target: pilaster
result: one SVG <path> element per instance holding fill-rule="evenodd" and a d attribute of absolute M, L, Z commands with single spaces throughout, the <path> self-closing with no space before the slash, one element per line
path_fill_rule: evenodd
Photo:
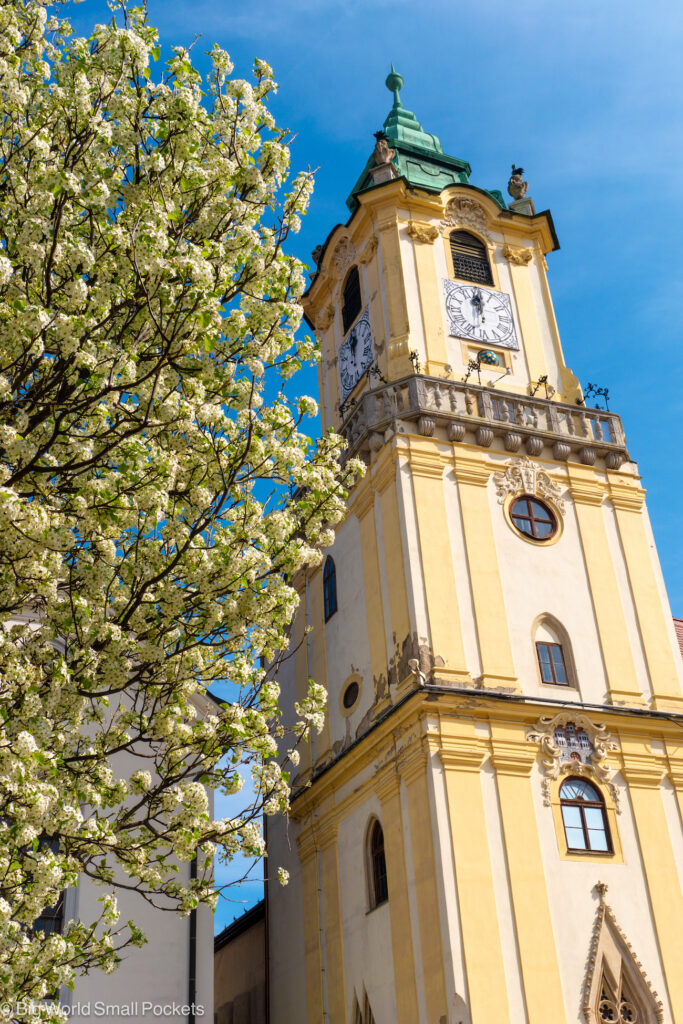
<path fill-rule="evenodd" d="M 482 668 L 481 687 L 521 690 L 515 673 L 510 641 L 508 622 L 500 576 L 487 487 L 491 469 L 479 454 L 455 452 L 452 459 L 458 486 L 470 579 Z"/>
<path fill-rule="evenodd" d="M 570 492 L 574 502 L 598 632 L 608 684 L 608 697 L 612 703 L 644 707 L 645 703 L 636 675 L 619 585 L 608 542 L 602 507 L 605 489 L 590 471 L 568 464 L 567 469 L 570 480 Z"/>
<path fill-rule="evenodd" d="M 480 773 L 485 751 L 477 740 L 472 722 L 442 719 L 440 756 L 444 767 L 465 964 L 470 1002 L 471 1024 L 511 1024 L 502 946 L 499 927 Z"/>
<path fill-rule="evenodd" d="M 409 337 L 409 323 L 405 293 L 405 288 L 400 250 L 399 225 L 394 206 L 378 211 L 376 225 L 379 236 L 380 249 L 389 321 L 390 336 L 387 340 L 387 366 L 389 379 L 394 379 L 410 372 L 411 368 L 409 357 L 410 346 Z"/>
<path fill-rule="evenodd" d="M 318 870 L 318 849 L 309 830 L 305 830 L 297 839 L 298 852 L 301 865 L 304 927 L 304 944 L 308 1022 L 312 1024 L 324 1020 L 323 978 Z"/>
<path fill-rule="evenodd" d="M 645 491 L 638 486 L 626 483 L 614 474 L 610 474 L 609 496 L 614 507 L 646 660 L 654 697 L 654 704 L 657 709 L 681 712 L 683 708 L 683 695 L 670 635 L 669 623 L 670 613 L 663 601 L 656 577 L 652 551 L 646 530 L 644 515 Z"/>
<path fill-rule="evenodd" d="M 683 897 L 678 870 L 661 791 L 661 780 L 667 766 L 665 760 L 653 755 L 648 740 L 622 737 L 623 774 L 627 782 L 636 825 L 663 967 L 675 1024 L 683 1024 L 683 957 L 680 939 L 680 923 L 683 919 Z"/>
<path fill-rule="evenodd" d="M 411 443 L 409 454 L 415 501 L 432 652 L 435 660 L 434 676 L 461 686 L 471 684 L 471 677 L 467 667 L 462 634 L 462 629 L 446 512 L 443 476 L 445 460 L 434 442 Z"/>
<path fill-rule="evenodd" d="M 325 960 L 330 1021 L 347 1021 L 343 940 L 339 878 L 337 835 L 337 822 L 328 820 L 320 830 L 318 835 L 321 852 L 321 870 L 324 904 Z"/>
<path fill-rule="evenodd" d="M 530 775 L 536 756 L 536 749 L 530 747 L 525 738 L 526 729 L 523 723 L 492 723 L 492 747 L 499 797 L 524 992 L 529 1024 L 544 1024 L 548 1020 L 563 1022 L 567 1020 L 555 940 L 547 891 Z"/>
<path fill-rule="evenodd" d="M 359 489 L 352 510 L 359 518 L 361 537 L 361 549 L 365 590 L 367 626 L 373 684 L 376 696 L 385 688 L 388 696 L 387 659 L 385 626 L 374 510 L 374 491 L 370 482 L 367 478 L 358 485 Z"/>
<path fill-rule="evenodd" d="M 418 913 L 422 965 L 428 1021 L 438 1021 L 447 1016 L 447 1004 L 444 971 L 444 962 L 440 924 L 432 825 L 427 777 L 428 754 L 424 745 L 416 743 L 401 761 L 400 771 L 406 786 L 416 898 Z"/>
<path fill-rule="evenodd" d="M 381 803 L 387 873 L 392 946 L 397 1012 L 397 1024 L 416 1024 L 419 1018 L 412 933 L 408 895 L 400 795 L 400 778 L 392 768 L 387 768 L 378 778 L 375 789 Z"/>
<path fill-rule="evenodd" d="M 408 605 L 405 564 L 408 554 L 404 549 L 399 514 L 397 484 L 397 452 L 390 446 L 385 446 L 378 459 L 373 477 L 373 484 L 380 496 L 380 501 L 384 555 L 391 621 L 391 631 L 394 641 L 394 655 L 398 659 L 403 645 L 411 634 L 411 626 Z"/>

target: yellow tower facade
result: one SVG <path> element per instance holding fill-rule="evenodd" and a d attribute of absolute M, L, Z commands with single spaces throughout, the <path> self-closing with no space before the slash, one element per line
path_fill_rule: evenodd
<path fill-rule="evenodd" d="M 546 274 L 546 255 L 558 247 L 550 213 L 537 213 L 516 168 L 508 185 L 513 201 L 471 184 L 469 164 L 448 156 L 400 102 L 401 77 L 391 71 L 394 105 L 351 197 L 349 222 L 334 229 L 317 255 L 317 270 L 303 302 L 321 345 L 320 390 L 323 424 L 341 432 L 368 469 L 349 495 L 348 514 L 321 566 L 299 581 L 301 601 L 281 685 L 291 701 L 304 694 L 309 676 L 325 684 L 330 695 L 325 729 L 303 753 L 288 826 L 269 825 L 269 857 L 290 869 L 290 885 L 268 893 L 270 1021 L 279 1024 L 538 1024 L 683 1022 L 683 827 L 683 698 L 681 660 L 638 473 L 617 414 L 585 406 L 578 381 L 564 361 Z"/>

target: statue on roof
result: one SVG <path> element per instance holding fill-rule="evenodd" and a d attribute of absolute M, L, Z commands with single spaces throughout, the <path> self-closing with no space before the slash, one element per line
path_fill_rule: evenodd
<path fill-rule="evenodd" d="M 511 175 L 508 182 L 507 190 L 509 195 L 515 200 L 520 200 L 525 198 L 528 188 L 528 182 L 523 181 L 524 169 L 516 166 L 513 162 L 512 167 Z"/>
<path fill-rule="evenodd" d="M 395 156 L 395 150 L 389 147 L 384 131 L 379 131 L 375 133 L 376 143 L 373 153 L 373 157 L 375 165 L 380 166 L 390 164 L 393 160 Z"/>

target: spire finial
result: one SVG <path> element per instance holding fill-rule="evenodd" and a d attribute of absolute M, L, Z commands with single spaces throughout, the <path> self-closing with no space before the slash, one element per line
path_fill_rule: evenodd
<path fill-rule="evenodd" d="M 404 85 L 404 81 L 400 74 L 396 72 L 392 62 L 391 71 L 385 82 L 386 86 L 394 95 L 394 99 L 393 108 L 399 108 L 402 106 L 399 92 Z"/>

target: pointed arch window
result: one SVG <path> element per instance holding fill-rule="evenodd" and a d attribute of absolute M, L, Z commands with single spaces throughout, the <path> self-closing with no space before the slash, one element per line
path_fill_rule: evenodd
<path fill-rule="evenodd" d="M 337 611 L 337 602 L 336 569 L 335 564 L 331 556 L 327 556 L 324 564 L 323 573 L 324 618 L 327 622 L 333 614 Z"/>
<path fill-rule="evenodd" d="M 375 820 L 370 829 L 368 847 L 370 903 L 373 908 L 388 900 L 388 888 L 383 830 L 379 821 Z"/>
<path fill-rule="evenodd" d="M 359 271 L 357 266 L 353 266 L 350 270 L 345 282 L 343 291 L 342 308 L 342 316 L 343 332 L 345 335 L 360 313 L 362 308 L 362 300 Z"/>
<path fill-rule="evenodd" d="M 597 788 L 582 778 L 570 777 L 560 787 L 560 804 L 568 850 L 585 852 L 612 853 L 612 846 L 604 800 Z"/>
<path fill-rule="evenodd" d="M 450 233 L 449 240 L 453 266 L 453 273 L 456 278 L 492 286 L 493 279 L 486 246 L 479 238 L 469 232 L 457 230 Z"/>

